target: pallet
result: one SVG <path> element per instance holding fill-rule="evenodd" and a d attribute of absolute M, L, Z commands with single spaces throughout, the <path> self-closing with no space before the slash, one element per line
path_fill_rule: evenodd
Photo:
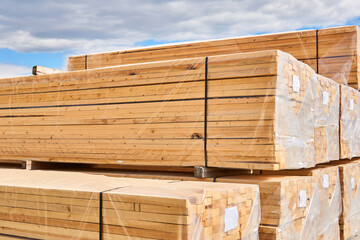
<path fill-rule="evenodd" d="M 278 49 L 291 54 L 296 58 L 311 66 L 317 73 L 333 79 L 337 82 L 342 84 L 346 84 L 356 89 L 359 89 L 359 74 L 358 63 L 359 59 L 358 50 L 358 45 L 359 31 L 357 26 L 349 26 L 345 27 L 340 27 L 316 30 L 310 30 L 245 37 L 204 41 L 163 45 L 149 47 L 122 51 L 69 57 L 68 62 L 68 71 L 99 68 L 119 65 L 179 59 L 193 57 L 204 57 L 217 55 L 248 52 Z"/>
<path fill-rule="evenodd" d="M 217 56 L 209 57 L 123 66 L 101 69 L 5 79 L 0 89 L 0 146 L 2 150 L 0 159 L 30 161 L 83 163 L 90 164 L 107 164 L 147 166 L 190 167 L 197 166 L 272 170 L 294 168 L 314 167 L 314 108 L 316 85 L 314 70 L 287 54 L 276 50 L 268 51 Z"/>
<path fill-rule="evenodd" d="M 15 237 L 43 239 L 63 239 L 76 238 L 88 240 L 93 239 L 99 239 L 100 235 L 104 239 L 118 239 L 130 237 L 160 239 L 240 239 L 247 237 L 251 239 L 258 239 L 257 233 L 259 208 L 259 188 L 255 185 L 249 185 L 188 182 L 180 183 L 172 181 L 123 178 L 113 178 L 77 173 L 46 171 L 0 170 L 0 198 L 2 198 L 0 209 L 0 233 Z"/>
<path fill-rule="evenodd" d="M 339 122 L 340 100 L 340 88 L 339 84 L 332 80 L 317 74 L 318 81 L 317 84 L 315 111 L 315 134 L 314 138 L 315 148 L 315 160 L 316 164 L 337 160 L 339 160 Z"/>
<path fill-rule="evenodd" d="M 318 198 L 318 191 L 316 187 L 316 179 L 312 176 L 296 176 L 256 175 L 239 175 L 237 176 L 216 178 L 216 182 L 239 183 L 243 183 L 247 184 L 254 183 L 258 184 L 260 188 L 261 216 L 261 224 L 259 230 L 260 239 L 263 239 L 263 228 L 268 226 L 280 229 L 278 232 L 279 235 L 266 239 L 289 239 L 285 236 L 298 237 L 301 239 L 316 239 L 317 234 L 315 220 L 318 215 L 318 210 L 320 202 Z M 306 238 L 305 234 L 309 234 Z"/>
<path fill-rule="evenodd" d="M 345 86 L 341 85 L 340 115 L 340 121 L 339 125 L 340 129 L 340 159 L 349 159 L 360 156 L 360 101 L 360 93 L 352 88 Z"/>

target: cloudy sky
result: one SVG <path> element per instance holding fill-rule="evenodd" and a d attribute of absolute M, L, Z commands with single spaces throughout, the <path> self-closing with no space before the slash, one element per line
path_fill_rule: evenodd
<path fill-rule="evenodd" d="M 116 50 L 172 42 L 231 37 L 255 34 L 327 27 L 345 25 L 360 25 L 360 1 L 348 0 L 176 0 L 96 0 L 64 0 L 60 1 L 50 0 L 1 0 L 0 9 L 0 78 L 4 77 L 30 74 L 32 65 L 39 65 L 62 69 L 66 69 L 66 60 L 68 56 L 86 53 L 91 53 Z"/>

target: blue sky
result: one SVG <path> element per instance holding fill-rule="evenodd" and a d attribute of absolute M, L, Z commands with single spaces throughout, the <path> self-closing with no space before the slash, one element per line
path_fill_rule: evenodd
<path fill-rule="evenodd" d="M 0 77 L 16 76 L 30 74 L 31 66 L 38 65 L 61 69 L 66 69 L 66 60 L 68 56 L 89 53 L 119 50 L 129 48 L 185 41 L 241 36 L 245 35 L 329 27 L 343 25 L 356 25 L 360 23 L 360 1 L 341 0 L 343 1 L 327 0 L 310 1 L 306 0 L 299 1 L 275 0 L 271 1 L 261 0 L 206 0 L 193 1 L 187 0 L 168 1 L 164 0 L 107 0 L 107 5 L 95 0 L 59 1 L 50 0 L 46 1 L 36 0 L 29 1 L 15 0 L 2 0 L 2 5 L 0 9 Z"/>

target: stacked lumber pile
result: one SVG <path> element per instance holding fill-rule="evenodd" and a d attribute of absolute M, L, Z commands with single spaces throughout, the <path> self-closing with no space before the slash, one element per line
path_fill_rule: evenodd
<path fill-rule="evenodd" d="M 318 81 L 317 82 L 318 85 L 316 93 L 315 116 L 315 133 L 314 137 L 315 149 L 315 160 L 316 164 L 327 162 L 335 160 L 339 160 L 339 121 L 340 99 L 340 88 L 339 84 L 332 80 L 317 74 Z"/>
<path fill-rule="evenodd" d="M 10 170 L 0 170 L 0 186 L 1 206 L 0 210 L 1 222 L 0 236 L 45 239 L 99 239 L 100 234 L 103 239 L 138 238 L 161 239 L 229 239 L 257 239 L 259 199 L 258 186 L 254 185 L 236 184 L 198 183 L 178 184 L 167 181 L 124 178 L 113 178 L 75 173 L 44 171 L 34 171 Z M 172 191 L 175 184 L 177 191 Z"/>
<path fill-rule="evenodd" d="M 2 159 L 66 162 L 164 166 L 199 166 L 262 169 L 276 169 L 314 167 L 314 108 L 316 96 L 316 75 L 312 69 L 289 55 L 277 50 L 259 52 L 225 55 L 210 57 L 122 66 L 100 69 L 7 79 L 2 81 L 0 103 L 0 146 Z"/>
<path fill-rule="evenodd" d="M 216 179 L 217 182 L 258 184 L 260 188 L 261 218 L 261 224 L 259 230 L 260 239 L 268 240 L 269 239 L 289 239 L 290 237 L 296 237 L 296 239 L 316 239 L 317 235 L 317 231 L 315 222 L 319 214 L 320 203 L 318 186 L 317 188 L 315 177 L 309 176 L 293 176 L 249 175 L 240 175 L 236 176 L 222 177 Z"/>
<path fill-rule="evenodd" d="M 181 43 L 114 52 L 78 56 L 70 57 L 68 61 L 68 71 L 91 69 L 126 64 L 141 63 L 185 58 L 200 57 L 267 50 L 278 49 L 283 51 L 289 53 L 299 60 L 304 62 L 312 67 L 317 73 L 330 78 L 339 83 L 346 84 L 354 88 L 359 89 L 359 83 L 360 79 L 358 63 L 359 61 L 359 51 L 358 47 L 359 31 L 358 26 L 349 26 L 345 27 L 340 27 L 316 30 L 310 30 L 245 37 L 185 43 Z"/>
<path fill-rule="evenodd" d="M 349 159 L 360 156 L 360 101 L 360 93 L 356 90 L 352 88 L 345 86 L 341 85 L 341 97 L 340 120 L 340 159 Z"/>
<path fill-rule="evenodd" d="M 351 239 L 360 233 L 360 162 L 347 162 L 349 163 L 339 165 L 340 178 L 341 182 L 342 208 L 342 213 L 340 219 L 341 240 Z"/>

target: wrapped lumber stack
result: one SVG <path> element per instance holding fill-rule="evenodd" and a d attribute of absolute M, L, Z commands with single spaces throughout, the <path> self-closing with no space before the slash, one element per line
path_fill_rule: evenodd
<path fill-rule="evenodd" d="M 0 98 L 0 137 L 0 158 L 9 160 L 23 160 L 111 164 L 146 166 L 201 166 L 258 169 L 282 169 L 311 167 L 315 165 L 314 148 L 315 103 L 317 82 L 315 72 L 307 65 L 298 61 L 290 55 L 277 50 L 259 52 L 224 55 L 210 57 L 119 66 L 115 67 L 37 76 L 3 79 L 0 90 L 4 94 Z"/>
<path fill-rule="evenodd" d="M 335 160 L 339 160 L 339 121 L 340 99 L 340 88 L 339 84 L 332 80 L 317 74 L 317 83 L 318 85 L 316 93 L 315 116 L 315 134 L 314 138 L 315 148 L 315 160 L 316 164 L 327 162 Z"/>
<path fill-rule="evenodd" d="M 136 239 L 140 238 L 157 239 L 258 239 L 257 230 L 259 222 L 259 191 L 257 185 L 204 183 L 202 185 L 190 183 L 177 185 L 174 192 L 174 183 L 168 181 L 124 178 L 113 178 L 76 173 L 40 171 L 1 170 L 0 179 L 1 209 L 1 224 L 0 233 L 1 237 L 41 239 L 100 239 L 118 239 L 125 238 Z"/>
<path fill-rule="evenodd" d="M 360 93 L 356 90 L 352 88 L 345 86 L 341 85 L 341 97 L 340 120 L 340 159 L 349 159 L 360 156 L 360 97 Z"/>
<path fill-rule="evenodd" d="M 318 32 L 318 73 L 334 80 L 337 82 L 354 88 L 359 89 L 360 85 L 359 52 L 360 54 L 359 43 L 360 38 L 358 26 L 348 26 L 344 27 L 337 27 L 325 29 L 320 29 Z"/>
<path fill-rule="evenodd" d="M 311 176 L 296 176 L 254 175 L 237 175 L 239 176 L 220 177 L 215 180 L 218 182 L 235 183 L 258 184 L 260 188 L 261 218 L 261 224 L 259 230 L 260 239 L 266 240 L 271 239 L 277 240 L 280 239 L 316 239 L 318 235 L 316 221 L 319 215 L 320 204 L 319 189 L 316 183 L 315 177 Z"/>
<path fill-rule="evenodd" d="M 340 239 L 339 217 L 342 212 L 341 177 L 340 179 L 339 169 L 336 165 L 337 162 L 333 162 L 335 165 L 319 165 L 315 168 L 308 169 L 294 170 L 268 171 L 257 171 L 253 174 L 271 175 L 288 176 L 314 176 L 318 186 L 320 203 L 318 211 L 320 211 L 314 223 L 316 227 L 317 235 L 317 239 L 321 240 L 330 239 Z"/>
<path fill-rule="evenodd" d="M 301 31 L 235 38 L 194 42 L 170 44 L 136 49 L 105 53 L 94 54 L 70 57 L 68 60 L 68 71 L 91 69 L 125 64 L 129 64 L 195 57 L 203 57 L 227 54 L 259 51 L 266 50 L 279 49 L 292 55 L 299 60 L 308 64 L 318 73 L 324 76 L 331 78 L 337 82 L 348 85 L 358 90 L 360 78 L 358 66 L 359 58 L 359 45 L 358 47 L 359 31 L 358 26 L 347 26 L 316 30 L 309 30 Z"/>
<path fill-rule="evenodd" d="M 341 240 L 345 240 L 350 239 L 360 234 L 360 164 L 357 160 L 357 162 L 351 162 L 344 164 L 339 165 L 339 169 L 341 182 L 342 206 L 342 213 L 340 218 Z"/>

